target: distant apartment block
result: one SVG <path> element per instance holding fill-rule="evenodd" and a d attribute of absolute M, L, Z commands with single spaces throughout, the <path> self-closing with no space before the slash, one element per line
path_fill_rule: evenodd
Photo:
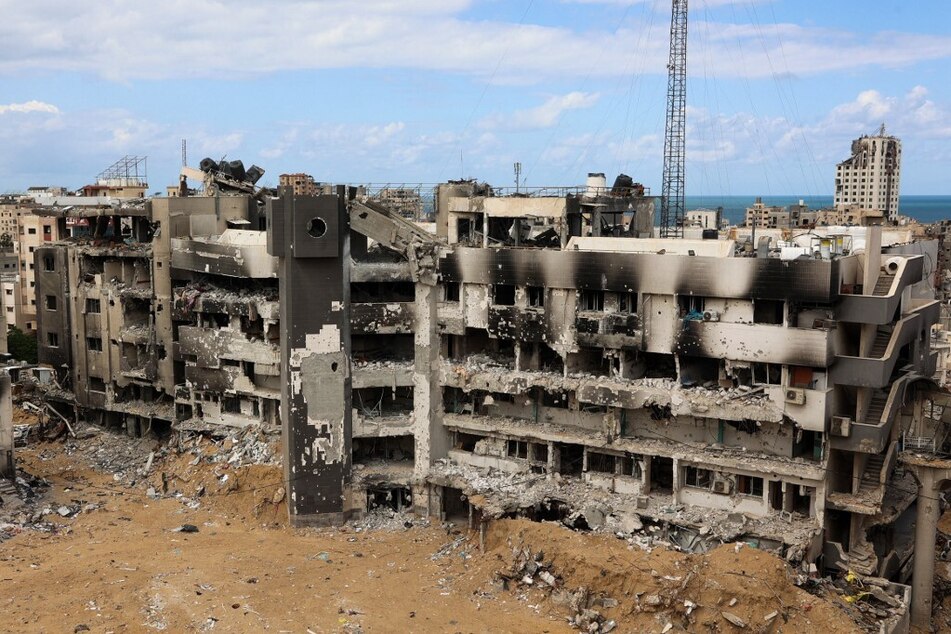
<path fill-rule="evenodd" d="M 901 143 L 898 138 L 886 135 L 884 124 L 876 135 L 862 137 L 853 141 L 851 149 L 851 157 L 838 164 L 836 170 L 834 202 L 836 207 L 857 204 L 861 210 L 881 211 L 888 220 L 894 220 L 898 214 L 901 153 Z"/>

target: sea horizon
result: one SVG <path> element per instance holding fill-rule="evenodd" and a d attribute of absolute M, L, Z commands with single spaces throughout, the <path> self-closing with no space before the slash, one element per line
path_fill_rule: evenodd
<path fill-rule="evenodd" d="M 732 225 L 744 221 L 746 208 L 751 206 L 759 197 L 766 206 L 786 206 L 796 204 L 801 200 L 811 209 L 829 208 L 833 206 L 833 195 L 761 195 L 757 194 L 721 196 L 717 195 L 688 195 L 685 200 L 687 210 L 703 208 L 715 209 L 722 206 L 724 210 L 724 216 Z M 925 224 L 951 218 L 951 194 L 921 194 L 917 195 L 902 195 L 899 200 L 899 214 L 913 218 Z"/>

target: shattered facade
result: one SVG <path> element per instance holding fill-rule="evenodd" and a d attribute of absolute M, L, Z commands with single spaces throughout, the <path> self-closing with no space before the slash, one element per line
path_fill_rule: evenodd
<path fill-rule="evenodd" d="M 351 188 L 329 188 L 319 196 L 296 196 L 290 186 L 261 206 L 249 195 L 162 198 L 95 217 L 96 235 L 37 248 L 40 359 L 58 369 L 60 403 L 139 434 L 155 425 L 205 429 L 260 424 L 283 429 L 290 515 L 297 524 L 331 525 L 382 506 L 477 523 L 480 518 L 524 516 L 631 534 L 646 525 L 661 526 L 674 544 L 695 551 L 737 538 L 775 550 L 795 561 L 906 581 L 911 571 L 917 486 L 898 458 L 937 363 L 930 332 L 940 313 L 933 291 L 934 271 L 918 247 L 883 246 L 881 227 L 863 227 L 864 248 L 781 258 L 777 249 L 745 251 L 730 240 L 664 240 L 648 238 L 655 200 L 636 192 L 607 190 L 502 197 L 485 185 L 466 180 L 437 188 L 435 235 Z"/>
<path fill-rule="evenodd" d="M 54 218 L 64 225 L 68 215 L 87 216 L 96 228 L 94 235 L 63 240 L 36 250 L 39 359 L 57 370 L 59 388 L 50 396 L 106 425 L 123 427 L 135 435 L 175 423 L 184 428 L 214 426 L 238 427 L 254 423 L 279 425 L 276 262 L 265 253 L 264 232 L 236 228 L 258 220 L 258 204 L 248 196 L 156 198 L 139 205 L 114 208 L 77 208 Z"/>
<path fill-rule="evenodd" d="M 523 515 L 560 518 L 573 514 L 587 525 L 635 526 L 646 520 L 680 525 L 693 544 L 742 536 L 781 551 L 791 559 L 886 576 L 907 575 L 912 549 L 904 527 L 914 512 L 914 484 L 895 466 L 907 408 L 918 383 L 934 374 L 936 355 L 930 348 L 930 332 L 939 315 L 923 256 L 882 252 L 880 227 L 868 227 L 864 253 L 781 260 L 776 253 L 741 258 L 730 241 L 627 239 L 593 235 L 609 226 L 594 215 L 573 216 L 572 199 L 495 196 L 469 182 L 446 184 L 437 200 L 437 244 L 432 237 L 399 238 L 402 225 L 391 215 L 350 200 L 351 239 L 377 241 L 375 253 L 401 253 L 404 261 L 386 264 L 366 259 L 359 245 L 341 265 L 350 269 L 351 416 L 310 424 L 328 433 L 322 451 L 348 439 L 352 472 L 339 476 L 343 486 L 331 512 L 352 517 L 381 502 L 430 514 Z M 439 253 L 431 271 L 416 250 L 424 247 Z M 333 351 L 345 350 L 343 333 L 334 331 Z M 538 237 L 551 228 L 551 242 L 539 247 Z"/>

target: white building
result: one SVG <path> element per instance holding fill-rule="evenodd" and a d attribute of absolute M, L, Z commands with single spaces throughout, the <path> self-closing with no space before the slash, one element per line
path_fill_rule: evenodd
<path fill-rule="evenodd" d="M 890 220 L 894 219 L 898 214 L 901 153 L 901 143 L 899 139 L 885 134 L 884 123 L 876 135 L 862 137 L 852 142 L 851 157 L 837 165 L 834 202 L 836 207 L 854 204 L 858 204 L 862 210 L 881 211 Z"/>

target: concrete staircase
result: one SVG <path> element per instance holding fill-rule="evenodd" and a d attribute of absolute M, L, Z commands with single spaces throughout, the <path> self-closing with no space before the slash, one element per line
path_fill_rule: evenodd
<path fill-rule="evenodd" d="M 884 392 L 875 392 L 871 399 L 862 422 L 864 424 L 875 425 L 879 425 L 887 403 L 888 394 Z"/>
<path fill-rule="evenodd" d="M 860 481 L 858 494 L 860 494 L 877 490 L 882 486 L 880 480 L 881 474 L 885 459 L 883 454 L 870 455 L 867 461 L 866 466 Z"/>
<path fill-rule="evenodd" d="M 892 334 L 889 330 L 879 329 L 877 332 L 870 351 L 867 358 L 874 358 L 879 359 L 883 358 L 890 342 Z"/>
<path fill-rule="evenodd" d="M 880 274 L 873 290 L 872 295 L 877 296 L 886 296 L 890 290 L 894 279 L 894 275 Z"/>

